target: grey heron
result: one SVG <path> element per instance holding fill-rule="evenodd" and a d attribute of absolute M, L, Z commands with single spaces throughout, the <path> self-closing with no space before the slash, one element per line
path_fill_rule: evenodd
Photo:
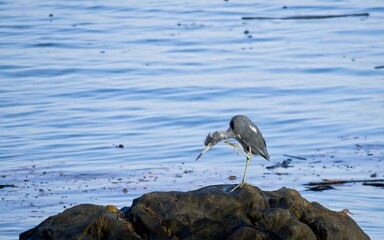
<path fill-rule="evenodd" d="M 195 161 L 196 161 L 206 152 L 220 141 L 225 140 L 225 143 L 233 147 L 236 151 L 238 150 L 242 152 L 246 157 L 246 164 L 242 182 L 232 189 L 232 191 L 243 186 L 245 182 L 247 171 L 248 166 L 253 154 L 260 155 L 267 160 L 269 160 L 269 156 L 268 152 L 266 148 L 266 143 L 260 131 L 256 125 L 247 117 L 243 115 L 236 115 L 231 119 L 228 130 L 224 131 L 217 131 L 208 134 L 204 142 L 205 146 L 206 146 L 203 150 L 198 156 Z M 238 144 L 228 141 L 229 138 L 233 138 L 237 140 L 243 148 L 243 150 Z"/>

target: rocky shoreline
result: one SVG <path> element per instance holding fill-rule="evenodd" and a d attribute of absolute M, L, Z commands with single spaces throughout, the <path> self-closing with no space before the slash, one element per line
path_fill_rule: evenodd
<path fill-rule="evenodd" d="M 284 188 L 274 191 L 263 191 L 256 187 L 249 185 L 230 193 L 234 185 L 214 185 L 187 192 L 154 192 L 146 194 L 134 200 L 131 207 L 125 207 L 119 210 L 111 205 L 105 206 L 89 204 L 83 204 L 70 208 L 59 214 L 50 217 L 37 226 L 20 234 L 20 239 L 161 239 L 320 239 L 370 239 L 349 215 L 347 211 L 334 212 L 315 202 L 309 202 L 293 189 Z"/>

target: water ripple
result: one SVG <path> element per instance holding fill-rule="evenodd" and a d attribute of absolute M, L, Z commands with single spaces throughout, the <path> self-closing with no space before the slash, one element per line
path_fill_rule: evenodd
<path fill-rule="evenodd" d="M 176 4 L 172 1 L 144 1 L 136 4 L 114 1 L 102 3 L 70 1 L 60 2 L 29 1 L 22 4 L 17 1 L 1 1 L 0 44 L 0 133 L 1 184 L 13 183 L 19 188 L 2 191 L 1 214 L 1 238 L 11 239 L 47 217 L 75 204 L 86 202 L 126 206 L 134 198 L 149 191 L 176 190 L 189 190 L 209 184 L 230 183 L 229 175 L 241 176 L 245 160 L 223 144 L 219 144 L 200 161 L 194 162 L 208 132 L 227 129 L 230 118 L 236 114 L 247 114 L 260 128 L 267 142 L 272 164 L 285 160 L 284 154 L 305 156 L 307 161 L 293 161 L 294 168 L 272 171 L 265 169 L 268 163 L 256 157 L 250 167 L 249 182 L 271 191 L 283 186 L 297 189 L 307 197 L 335 210 L 350 208 L 358 224 L 374 239 L 383 239 L 382 227 L 376 220 L 380 218 L 380 190 L 361 186 L 347 186 L 328 194 L 307 192 L 301 185 L 305 182 L 338 176 L 346 178 L 369 178 L 373 172 L 382 175 L 384 99 L 383 71 L 374 67 L 382 65 L 384 9 L 378 1 L 327 2 L 314 0 L 308 2 L 288 1 L 283 4 L 273 2 L 225 1 Z M 282 17 L 300 15 L 346 14 L 369 11 L 370 17 L 299 21 L 272 20 L 252 21 L 241 20 L 247 16 Z"/>

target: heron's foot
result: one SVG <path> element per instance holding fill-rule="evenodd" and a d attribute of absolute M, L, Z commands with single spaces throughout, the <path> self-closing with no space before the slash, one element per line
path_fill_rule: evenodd
<path fill-rule="evenodd" d="M 245 183 L 244 181 L 242 182 L 232 189 L 230 192 L 232 192 L 237 189 L 240 188 L 242 188 Z"/>
<path fill-rule="evenodd" d="M 234 147 L 234 149 L 236 152 L 238 156 L 238 150 L 243 153 L 246 157 L 251 158 L 251 156 L 246 153 L 238 144 L 230 142 L 230 141 L 227 140 L 224 142 L 230 146 Z"/>
<path fill-rule="evenodd" d="M 242 149 L 235 143 L 233 143 L 227 140 L 224 142 L 228 145 L 233 147 L 237 155 L 239 155 L 238 150 L 238 149 Z"/>

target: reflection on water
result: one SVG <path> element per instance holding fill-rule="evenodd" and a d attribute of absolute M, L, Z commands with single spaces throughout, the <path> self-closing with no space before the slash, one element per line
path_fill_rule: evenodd
<path fill-rule="evenodd" d="M 0 158 L 2 162 L 0 185 L 11 184 L 17 186 L 1 188 L 1 239 L 17 238 L 19 233 L 36 225 L 47 217 L 79 203 L 114 204 L 120 207 L 129 206 L 133 199 L 148 191 L 189 190 L 210 184 L 237 183 L 244 169 L 244 159 L 222 143 L 218 145 L 197 162 L 194 161 L 208 132 L 227 129 L 229 120 L 235 114 L 245 114 L 258 125 L 267 141 L 271 162 L 255 157 L 251 162 L 248 181 L 266 190 L 274 190 L 283 186 L 297 189 L 307 198 L 337 211 L 348 208 L 359 225 L 374 239 L 381 239 L 383 189 L 355 184 L 348 184 L 327 192 L 308 192 L 302 184 L 323 179 L 367 179 L 375 172 L 378 179 L 383 177 L 383 121 L 384 117 L 383 80 L 382 62 L 384 33 L 381 28 L 384 12 L 380 1 L 327 2 L 315 0 L 304 4 L 294 1 L 279 3 L 250 3 L 246 1 L 223 1 L 176 4 L 172 1 L 148 1 L 132 4 L 119 2 L 68 2 L 6 1 L 2 3 L 0 30 L 0 109 Z M 283 17 L 287 16 L 367 13 L 369 17 L 359 17 L 305 20 L 241 20 L 242 16 Z M 265 168 L 287 159 L 284 155 L 303 156 L 308 160 L 292 159 L 292 167 L 269 170 Z M 125 148 L 116 148 L 120 143 Z M 228 176 L 237 176 L 231 181 Z"/>

